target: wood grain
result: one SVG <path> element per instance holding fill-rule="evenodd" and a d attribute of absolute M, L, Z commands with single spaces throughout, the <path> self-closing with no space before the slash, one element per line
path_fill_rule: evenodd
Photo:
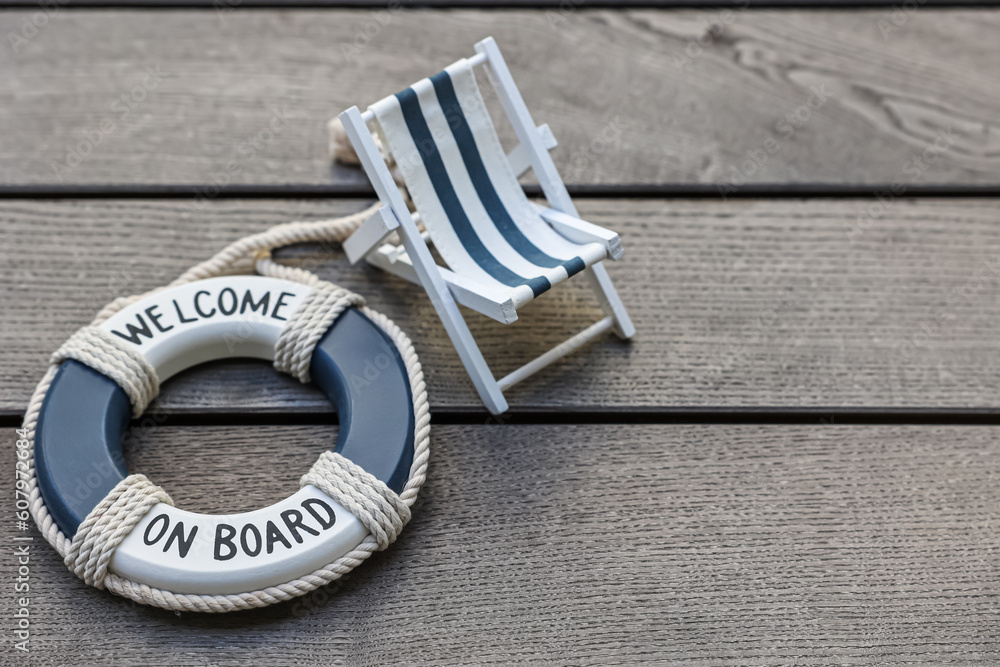
<path fill-rule="evenodd" d="M 622 233 L 625 259 L 608 267 L 639 330 L 632 344 L 607 337 L 510 391 L 511 408 L 590 411 L 676 407 L 998 407 L 1000 373 L 1000 236 L 994 200 L 912 199 L 881 205 L 875 197 L 865 200 L 684 201 L 680 200 L 581 200 L 583 216 Z M 130 200 L 34 201 L 0 201 L 0 262 L 10 274 L 0 295 L 0 406 L 8 415 L 22 412 L 50 354 L 110 298 L 158 287 L 233 239 L 291 219 L 316 219 L 362 209 L 368 201 L 213 201 L 202 207 L 191 202 Z M 290 260 L 367 296 L 370 305 L 395 319 L 411 336 L 422 359 L 434 409 L 481 409 L 469 381 L 427 298 L 418 288 L 368 266 L 349 266 L 338 249 L 301 248 L 284 253 Z M 158 407 L 169 414 L 219 412 L 326 413 L 332 408 L 318 392 L 272 372 L 263 362 L 207 364 L 165 384 Z M 595 301 L 584 286 L 573 280 L 525 307 L 521 320 L 507 328 L 467 311 L 470 326 L 497 374 L 502 375 L 601 317 Z"/>
<path fill-rule="evenodd" d="M 480 11 L 298 10 L 220 11 L 78 11 L 61 13 L 17 49 L 0 49 L 0 184 L 17 185 L 193 184 L 209 191 L 218 182 L 240 185 L 333 186 L 360 191 L 366 184 L 358 172 L 330 166 L 326 154 L 325 120 L 351 105 L 367 105 L 471 53 L 473 42 L 491 33 L 497 38 L 537 122 L 549 122 L 561 144 L 554 157 L 567 183 L 600 185 L 891 184 L 996 185 L 1000 162 L 1000 91 L 992 74 L 1000 68 L 1000 14 L 990 11 L 929 9 L 894 15 L 892 9 L 756 11 L 733 9 L 654 11 L 575 10 L 571 1 L 558 10 L 484 12 Z M 0 32 L 19 34 L 31 10 L 0 13 Z M 926 162 L 914 163 L 937 140 Z"/>
<path fill-rule="evenodd" d="M 702 664 L 706 665 L 995 664 L 1000 657 L 1000 540 L 994 527 L 1000 520 L 1000 446 L 993 427 L 553 426 L 479 426 L 434 428 L 431 472 L 411 522 L 398 543 L 361 566 L 346 580 L 292 603 L 226 616 L 181 615 L 133 605 L 76 581 L 34 529 L 31 565 L 31 654 L 17 665 L 208 665 Z M 164 486 L 181 507 L 200 511 L 245 510 L 278 499 L 295 488 L 296 478 L 335 436 L 335 427 L 156 428 L 127 452 L 128 464 Z M 0 456 L 7 470 L 13 468 L 13 436 L 7 431 Z M 0 560 L 3 580 L 14 580 L 13 557 Z M 0 610 L 9 619 L 14 595 L 0 595 Z M 8 545 L 13 534 L 9 516 L 2 526 Z"/>
<path fill-rule="evenodd" d="M 575 0 L 570 4 L 562 0 L 400 0 L 397 5 L 403 8 L 468 9 L 565 9 L 570 6 L 577 8 L 624 9 L 649 8 L 688 8 L 692 7 L 727 8 L 746 6 L 753 8 L 791 7 L 798 8 L 818 7 L 827 8 L 832 7 L 853 9 L 859 7 L 889 8 L 893 6 L 892 0 L 741 0 L 737 2 L 722 0 Z M 220 8 L 323 8 L 350 9 L 361 8 L 384 9 L 390 4 L 383 0 L 128 0 L 64 0 L 60 6 L 75 8 L 206 8 L 215 10 Z M 922 7 L 944 7 L 993 6 L 996 0 L 923 0 Z M 3 0 L 0 7 L 8 8 L 39 7 L 33 0 Z"/>

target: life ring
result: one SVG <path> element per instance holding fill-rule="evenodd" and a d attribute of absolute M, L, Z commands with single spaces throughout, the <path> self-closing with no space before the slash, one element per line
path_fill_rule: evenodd
<path fill-rule="evenodd" d="M 356 549 L 370 532 L 356 517 L 313 485 L 306 485 L 286 499 L 271 506 L 242 514 L 210 515 L 186 511 L 161 502 L 153 506 L 118 546 L 110 561 L 108 570 L 131 582 L 182 595 L 229 596 L 267 589 L 306 576 Z M 275 344 L 287 320 L 311 290 L 311 286 L 274 277 L 238 275 L 201 280 L 162 290 L 133 303 L 98 326 L 135 346 L 156 371 L 161 381 L 199 363 L 230 357 L 274 358 Z M 357 308 L 347 308 L 319 340 L 311 359 L 310 376 L 338 408 L 340 428 L 334 451 L 346 457 L 399 494 L 408 480 L 414 460 L 415 411 L 410 372 L 392 336 Z M 72 537 L 83 520 L 127 474 L 120 445 L 132 412 L 128 396 L 113 380 L 72 359 L 58 368 L 41 406 L 35 431 L 34 454 L 38 486 L 47 511 L 64 535 Z"/>

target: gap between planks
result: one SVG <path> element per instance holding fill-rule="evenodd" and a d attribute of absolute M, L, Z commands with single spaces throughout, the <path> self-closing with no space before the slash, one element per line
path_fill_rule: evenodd
<path fill-rule="evenodd" d="M 817 198 L 840 199 L 866 198 L 891 189 L 891 184 L 762 183 L 746 185 L 722 196 L 718 184 L 640 184 L 618 185 L 566 185 L 570 195 L 575 198 L 601 199 L 607 198 L 657 199 L 667 197 L 692 199 L 780 199 Z M 98 185 L 0 185 L 0 199 L 42 199 L 51 200 L 74 199 L 189 199 L 204 191 L 205 185 L 189 184 L 134 185 L 124 184 Z M 373 189 L 334 185 L 232 185 L 222 188 L 213 199 L 336 199 L 374 198 Z M 895 196 L 902 199 L 931 198 L 984 198 L 1000 197 L 1000 183 L 994 185 L 958 184 L 918 184 Z M 529 197 L 539 197 L 543 194 L 538 186 L 528 185 L 523 188 Z"/>
<path fill-rule="evenodd" d="M 435 410 L 430 414 L 434 425 L 544 425 L 577 424 L 595 425 L 610 424 L 750 424 L 773 425 L 945 425 L 989 426 L 1000 425 L 1000 408 L 903 408 L 881 407 L 863 408 L 825 407 L 794 408 L 765 406 L 753 408 L 708 407 L 684 408 L 629 409 L 578 407 L 555 410 L 539 409 L 514 409 L 496 417 L 479 408 L 452 408 Z M 270 412 L 258 410 L 242 411 L 169 412 L 159 425 L 174 427 L 207 426 L 291 426 L 339 424 L 338 415 L 333 412 Z M 0 427 L 15 428 L 20 426 L 24 413 L 0 410 Z"/>

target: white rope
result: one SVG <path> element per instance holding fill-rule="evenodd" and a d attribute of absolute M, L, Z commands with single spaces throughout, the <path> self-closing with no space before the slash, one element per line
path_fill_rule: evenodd
<path fill-rule="evenodd" d="M 75 335 L 58 351 L 30 400 L 23 425 L 31 445 L 28 466 L 29 509 L 44 537 L 66 560 L 68 566 L 85 581 L 136 601 L 178 611 L 224 612 L 265 606 L 303 595 L 344 575 L 380 548 L 390 544 L 409 517 L 409 512 L 426 477 L 429 456 L 430 414 L 423 374 L 412 343 L 399 327 L 382 314 L 362 306 L 361 311 L 393 340 L 406 366 L 415 413 L 414 456 L 406 484 L 398 495 L 369 481 L 350 466 L 330 466 L 319 462 L 307 476 L 332 488 L 351 487 L 352 499 L 372 532 L 350 553 L 303 577 L 266 589 L 231 595 L 201 595 L 179 594 L 131 581 L 106 570 L 114 549 L 154 502 L 171 502 L 167 494 L 140 475 L 132 475 L 124 480 L 88 515 L 72 540 L 61 532 L 46 508 L 37 485 L 33 446 L 39 411 L 61 361 L 68 357 L 91 363 L 117 381 L 135 389 L 129 395 L 134 407 L 145 406 L 159 391 L 155 373 L 138 367 L 128 348 L 117 344 L 113 337 L 93 332 Z M 292 280 L 313 286 L 321 301 L 340 309 L 359 303 L 360 298 L 321 281 L 310 272 L 272 262 L 269 249 L 304 242 L 342 241 L 379 208 L 378 202 L 366 210 L 343 218 L 316 222 L 293 222 L 238 240 L 208 260 L 188 270 L 170 286 L 256 268 L 259 274 Z M 292 331 L 283 353 L 289 368 L 301 380 L 304 350 L 316 347 L 312 336 Z M 90 326 L 95 327 L 119 310 L 156 291 L 114 300 L 102 309 Z M 298 318 L 302 329 L 311 329 L 327 318 L 318 305 Z"/>
<path fill-rule="evenodd" d="M 380 551 L 386 549 L 396 538 L 410 518 L 410 508 L 385 484 L 346 457 L 334 452 L 326 451 L 319 458 L 307 474 L 301 478 L 301 486 L 313 485 L 350 512 L 364 525 L 375 538 Z"/>
<path fill-rule="evenodd" d="M 133 407 L 133 417 L 138 418 L 159 392 L 159 381 L 155 369 L 136 348 L 110 333 L 95 326 L 86 326 L 77 331 L 52 355 L 50 363 L 57 365 L 67 359 L 74 359 L 115 381 L 127 394 Z"/>
<path fill-rule="evenodd" d="M 314 285 L 312 290 L 291 315 L 280 333 L 275 346 L 274 368 L 298 378 L 302 383 L 307 383 L 311 380 L 309 370 L 313 352 L 320 339 L 347 307 L 364 305 L 363 297 L 325 281 L 321 281 Z"/>
<path fill-rule="evenodd" d="M 80 525 L 71 543 L 65 558 L 66 565 L 85 582 L 103 590 L 109 562 L 115 550 L 153 505 L 163 502 L 173 506 L 173 502 L 163 489 L 151 483 L 144 475 L 136 474 L 125 478 L 91 511 Z"/>

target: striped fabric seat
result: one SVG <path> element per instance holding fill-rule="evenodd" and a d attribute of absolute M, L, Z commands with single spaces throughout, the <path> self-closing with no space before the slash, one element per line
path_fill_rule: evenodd
<path fill-rule="evenodd" d="M 565 239 L 540 218 L 537 207 L 528 200 L 507 161 L 469 63 L 464 58 L 437 74 L 372 105 L 383 140 L 394 157 L 420 216 L 439 254 L 454 272 L 511 295 L 515 307 L 524 304 L 563 280 L 606 258 L 606 250 L 600 243 L 577 244 Z"/>

